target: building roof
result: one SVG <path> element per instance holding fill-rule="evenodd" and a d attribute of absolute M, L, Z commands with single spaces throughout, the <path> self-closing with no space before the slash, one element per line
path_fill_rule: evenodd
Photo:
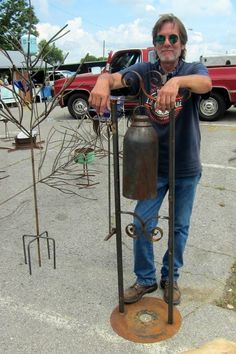
<path fill-rule="evenodd" d="M 26 64 L 25 57 L 21 52 L 17 51 L 6 51 L 0 50 L 0 69 L 8 69 L 12 68 L 13 63 L 15 65 L 17 69 L 26 69 Z M 39 61 L 35 67 L 36 68 L 40 68 L 45 69 L 46 65 L 48 67 L 46 68 L 52 67 L 51 65 L 42 60 L 39 60 Z M 32 56 L 32 62 L 35 58 L 35 56 Z M 6 56 L 8 55 L 9 55 L 10 59 Z"/>

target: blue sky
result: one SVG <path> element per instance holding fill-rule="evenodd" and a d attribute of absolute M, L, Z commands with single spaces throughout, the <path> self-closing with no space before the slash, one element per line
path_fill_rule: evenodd
<path fill-rule="evenodd" d="M 103 43 L 105 43 L 105 55 L 111 50 L 132 47 L 145 47 L 151 45 L 151 33 L 153 25 L 162 13 L 173 13 L 181 19 L 188 30 L 189 40 L 187 46 L 187 60 L 198 60 L 201 55 L 225 54 L 226 52 L 236 54 L 236 0 L 197 0 L 193 1 L 185 0 L 106 0 L 102 1 L 96 0 L 31 0 L 36 14 L 40 21 L 38 28 L 41 38 L 48 39 L 67 23 L 70 31 L 67 35 L 57 41 L 56 45 L 68 54 L 66 62 L 77 62 L 88 52 L 97 56 L 103 56 Z"/>

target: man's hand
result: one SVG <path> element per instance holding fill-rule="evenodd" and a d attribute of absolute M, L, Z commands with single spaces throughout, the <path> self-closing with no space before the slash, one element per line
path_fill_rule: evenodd
<path fill-rule="evenodd" d="M 212 88 L 212 84 L 211 80 L 208 76 L 202 75 L 187 75 L 185 76 L 178 76 L 174 77 L 167 81 L 163 87 L 158 91 L 157 102 L 157 106 L 161 111 L 165 112 L 166 110 L 170 111 L 171 109 L 175 108 L 175 102 L 179 89 L 183 88 L 187 89 L 191 92 L 195 93 L 200 94 L 208 93 Z"/>
<path fill-rule="evenodd" d="M 106 109 L 110 109 L 110 79 L 108 75 L 104 74 L 104 75 L 99 76 L 95 85 L 90 94 L 89 100 L 89 104 L 96 109 L 97 114 L 103 114 Z"/>
<path fill-rule="evenodd" d="M 98 78 L 96 83 L 92 91 L 91 92 L 89 99 L 89 104 L 97 110 L 95 111 L 99 114 L 103 114 L 106 109 L 110 110 L 110 94 L 112 89 L 116 89 L 124 87 L 124 83 L 121 80 L 122 76 L 119 72 L 117 73 L 112 73 L 114 74 L 107 73 L 101 74 Z"/>
<path fill-rule="evenodd" d="M 172 78 L 165 83 L 165 85 L 158 90 L 157 101 L 157 108 L 161 110 L 162 112 L 169 111 L 175 108 L 176 97 L 177 97 L 179 89 L 178 78 L 179 77 L 174 77 L 176 78 Z"/>

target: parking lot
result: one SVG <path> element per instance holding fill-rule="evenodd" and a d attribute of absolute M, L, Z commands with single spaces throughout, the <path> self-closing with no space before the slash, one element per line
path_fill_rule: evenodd
<path fill-rule="evenodd" d="M 0 310 L 1 318 L 0 341 L 0 353 L 70 353 L 89 354 L 148 353 L 175 354 L 196 347 L 218 336 L 235 341 L 236 315 L 235 310 L 223 309 L 214 304 L 221 298 L 232 265 L 235 260 L 236 200 L 236 160 L 229 162 L 236 154 L 236 108 L 231 108 L 222 119 L 214 123 L 201 122 L 203 174 L 199 185 L 185 257 L 185 265 L 182 271 L 179 284 L 182 291 L 182 302 L 178 308 L 183 318 L 182 325 L 178 333 L 166 341 L 153 344 L 142 344 L 130 342 L 118 336 L 112 329 L 110 323 L 110 316 L 118 301 L 115 236 L 105 243 L 104 239 L 108 232 L 107 169 L 108 162 L 107 155 L 97 157 L 91 166 L 91 187 L 80 189 L 78 195 L 65 194 L 40 182 L 37 186 L 40 232 L 47 231 L 56 243 L 56 269 L 53 269 L 53 261 L 47 259 L 46 245 L 41 241 L 42 267 L 38 266 L 36 243 L 32 247 L 32 276 L 29 275 L 29 268 L 24 262 L 22 240 L 22 234 L 35 235 L 35 224 L 30 155 L 30 150 L 20 150 L 8 152 L 7 148 L 12 148 L 13 139 L 5 139 L 4 123 L 0 127 L 0 181 L 1 185 L 0 204 L 1 235 Z M 75 131 L 79 123 L 71 117 L 66 109 L 56 108 L 40 127 L 40 138 L 45 141 L 52 126 L 57 129 L 54 138 L 55 144 L 49 145 L 43 173 L 50 171 L 64 135 L 59 133 L 66 130 Z M 123 235 L 124 284 L 128 287 L 134 280 L 132 269 L 132 240 Z M 165 237 L 155 245 L 157 268 L 159 272 L 162 257 L 167 241 L 167 227 L 164 223 Z M 122 210 L 132 211 L 134 203 L 122 197 Z M 91 133 L 91 121 L 84 121 L 83 134 Z M 11 138 L 16 135 L 18 129 L 9 122 L 8 127 Z M 36 165 L 46 146 L 44 141 L 42 150 L 35 150 Z M 168 205 L 166 200 L 160 213 L 167 215 Z M 152 296 L 163 297 L 159 288 Z M 129 222 L 129 218 L 123 218 L 122 226 Z M 125 125 L 120 127 L 122 134 Z"/>

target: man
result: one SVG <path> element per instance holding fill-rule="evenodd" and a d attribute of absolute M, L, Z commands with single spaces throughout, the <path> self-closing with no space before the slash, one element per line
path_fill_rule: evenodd
<path fill-rule="evenodd" d="M 132 70 L 137 72 L 142 76 L 146 90 L 157 100 L 149 113 L 159 138 L 159 155 L 157 189 L 157 198 L 138 201 L 134 212 L 144 221 L 147 221 L 146 229 L 150 232 L 155 226 L 155 220 L 168 189 L 168 139 L 169 121 L 168 111 L 176 107 L 176 98 L 179 97 L 179 92 L 188 89 L 192 94 L 180 108 L 181 100 L 178 101 L 178 114 L 176 114 L 176 132 L 175 209 L 174 258 L 174 278 L 173 301 L 175 305 L 179 304 L 181 295 L 177 282 L 179 275 L 179 268 L 183 266 L 183 255 L 188 235 L 191 214 L 197 185 L 201 175 L 200 150 L 200 134 L 198 112 L 198 108 L 201 94 L 205 94 L 211 90 L 211 82 L 206 68 L 200 63 L 188 63 L 184 61 L 186 51 L 187 35 L 185 27 L 177 17 L 171 14 L 166 14 L 161 16 L 154 26 L 152 33 L 153 43 L 159 60 L 155 64 L 147 63 L 139 63 L 117 73 L 111 74 L 107 73 L 100 75 L 90 97 L 90 103 L 98 113 L 103 113 L 106 108 L 110 108 L 110 91 L 126 86 L 122 79 L 122 75 L 126 73 L 125 78 Z M 142 229 L 135 219 L 137 237 L 134 241 L 134 271 L 136 275 L 136 282 L 124 292 L 124 302 L 133 303 L 139 300 L 146 293 L 151 293 L 157 289 L 156 272 L 154 261 L 153 244 L 143 234 Z M 162 265 L 160 285 L 164 292 L 164 300 L 168 302 L 169 283 L 168 278 L 168 251 L 165 252 Z M 150 78 L 154 70 L 159 72 L 167 79 L 163 86 L 154 88 Z M 147 106 L 150 102 L 150 97 L 147 101 Z M 133 86 L 137 85 L 133 79 Z"/>

